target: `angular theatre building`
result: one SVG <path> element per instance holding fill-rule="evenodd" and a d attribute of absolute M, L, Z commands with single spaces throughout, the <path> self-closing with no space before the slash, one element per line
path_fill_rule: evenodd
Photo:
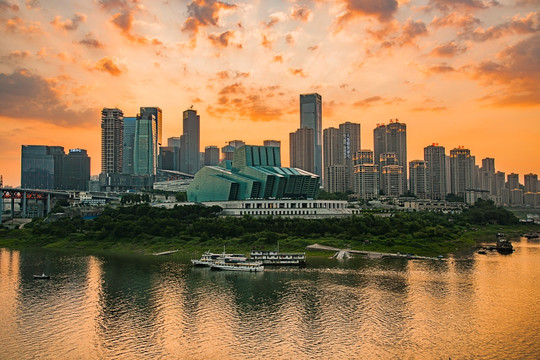
<path fill-rule="evenodd" d="M 190 184 L 187 190 L 188 200 L 192 202 L 227 201 L 253 199 L 314 199 L 318 193 L 320 182 L 319 176 L 300 169 L 281 167 L 280 151 L 279 147 L 250 146 L 246 145 L 235 150 L 232 163 L 224 160 L 219 166 L 206 166 L 196 173 L 194 181 Z"/>

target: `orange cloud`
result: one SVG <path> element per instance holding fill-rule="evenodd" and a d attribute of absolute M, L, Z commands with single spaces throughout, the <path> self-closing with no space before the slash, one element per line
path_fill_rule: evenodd
<path fill-rule="evenodd" d="M 94 64 L 91 68 L 91 70 L 94 70 L 106 72 L 113 76 L 119 76 L 121 75 L 123 71 L 117 63 L 117 60 L 111 57 L 104 57 Z"/>
<path fill-rule="evenodd" d="M 275 55 L 272 60 L 274 62 L 276 62 L 283 63 L 284 59 L 283 61 L 283 56 L 281 55 Z"/>
<path fill-rule="evenodd" d="M 50 79 L 46 79 L 25 69 L 19 69 L 10 74 L 0 73 L 0 116 L 22 119 L 34 119 L 66 127 L 93 125 L 97 111 L 91 109 L 81 110 L 73 110 L 65 100 L 67 94 L 59 84 L 57 80 Z"/>
<path fill-rule="evenodd" d="M 99 41 L 100 40 L 95 39 L 91 33 L 88 33 L 84 36 L 86 37 L 78 42 L 78 43 L 87 47 L 92 48 L 104 48 L 104 44 Z"/>
<path fill-rule="evenodd" d="M 437 106 L 433 107 L 419 107 L 411 109 L 411 111 L 416 112 L 435 112 L 446 111 L 447 109 L 446 107 L 442 106 Z"/>
<path fill-rule="evenodd" d="M 214 46 L 223 47 L 228 47 L 230 43 L 230 39 L 234 37 L 234 31 L 232 31 L 228 30 L 220 34 L 211 34 L 207 37 Z"/>
<path fill-rule="evenodd" d="M 299 68 L 289 68 L 289 72 L 293 75 L 303 77 L 307 77 L 307 75 L 305 74 L 303 69 Z"/>
<path fill-rule="evenodd" d="M 11 52 L 10 52 L 7 57 L 8 59 L 13 60 L 21 60 L 27 58 L 31 56 L 31 53 L 28 51 L 24 51 L 16 50 Z"/>
<path fill-rule="evenodd" d="M 465 29 L 469 29 L 481 23 L 480 19 L 476 18 L 469 14 L 461 14 L 457 12 L 452 12 L 440 18 L 435 16 L 430 25 L 434 27 L 434 28 L 451 27 Z"/>
<path fill-rule="evenodd" d="M 478 80 L 483 84 L 489 86 L 493 84 L 497 84 L 502 86 L 500 91 L 490 96 L 493 104 L 500 106 L 540 106 L 540 70 L 540 35 L 535 35 L 531 37 L 505 49 L 498 54 L 499 61 L 488 60 L 464 69 L 471 78 Z"/>
<path fill-rule="evenodd" d="M 275 41 L 269 34 L 263 33 L 262 35 L 261 44 L 262 46 L 267 48 L 270 49 L 272 48 Z"/>
<path fill-rule="evenodd" d="M 431 8 L 435 8 L 444 11 L 448 11 L 451 9 L 461 9 L 476 10 L 487 9 L 487 8 L 500 5 L 499 1 L 493 0 L 486 1 L 480 0 L 430 0 L 428 6 Z"/>
<path fill-rule="evenodd" d="M 398 2 L 395 0 L 341 0 L 346 9 L 346 11 L 337 17 L 335 26 L 337 32 L 341 31 L 345 24 L 359 17 L 375 17 L 381 22 L 387 22 L 391 20 L 394 14 L 398 9 Z"/>
<path fill-rule="evenodd" d="M 64 21 L 61 21 L 61 16 L 56 16 L 54 20 L 50 22 L 55 28 L 68 31 L 72 31 L 77 29 L 81 23 L 86 21 L 87 16 L 85 14 L 81 13 L 75 13 L 72 19 L 68 19 Z"/>
<path fill-rule="evenodd" d="M 210 26 L 217 26 L 220 16 L 221 11 L 236 8 L 236 5 L 214 0 L 193 0 L 187 7 L 189 16 L 185 21 L 182 28 L 183 31 L 189 32 L 195 35 L 199 32 L 199 28 Z"/>
<path fill-rule="evenodd" d="M 466 51 L 468 47 L 464 46 L 461 46 L 457 44 L 453 41 L 446 43 L 438 46 L 433 49 L 430 54 L 431 56 L 440 57 L 453 57 Z"/>
<path fill-rule="evenodd" d="M 290 9 L 291 17 L 291 18 L 295 20 L 299 20 L 305 22 L 309 21 L 309 20 L 311 16 L 311 11 L 309 8 L 296 5 Z"/>
<path fill-rule="evenodd" d="M 5 24 L 5 27 L 7 31 L 15 33 L 32 34 L 39 34 L 43 33 L 40 27 L 41 26 L 40 22 L 30 20 L 27 22 L 18 17 L 14 17 L 7 20 Z"/>
<path fill-rule="evenodd" d="M 457 70 L 453 68 L 453 67 L 445 63 L 441 63 L 441 64 L 429 67 L 426 72 L 428 75 L 439 74 L 454 72 Z"/>
<path fill-rule="evenodd" d="M 10 10 L 15 12 L 19 11 L 19 6 L 8 1 L 4 0 L 0 0 L 0 10 L 5 11 Z"/>
<path fill-rule="evenodd" d="M 487 29 L 479 28 L 472 31 L 466 31 L 460 34 L 460 37 L 475 40 L 473 41 L 482 42 L 492 39 L 496 39 L 504 36 L 518 34 L 526 34 L 535 33 L 540 31 L 540 12 L 531 12 L 524 18 L 520 18 L 519 16 L 515 16 L 511 21 L 494 26 Z"/>

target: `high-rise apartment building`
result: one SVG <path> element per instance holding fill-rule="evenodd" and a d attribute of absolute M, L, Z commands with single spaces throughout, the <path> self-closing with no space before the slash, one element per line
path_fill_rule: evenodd
<path fill-rule="evenodd" d="M 322 96 L 316 93 L 310 94 L 300 94 L 300 128 L 309 128 L 313 129 L 313 156 L 310 157 L 313 159 L 313 172 L 323 178 L 322 159 Z"/>
<path fill-rule="evenodd" d="M 314 129 L 306 127 L 297 130 L 296 132 L 290 134 L 290 166 L 294 168 L 298 168 L 314 174 L 315 167 L 314 164 L 314 135 L 313 137 Z"/>
<path fill-rule="evenodd" d="M 427 171 L 427 181 L 428 195 L 430 199 L 439 200 L 444 200 L 447 193 L 446 159 L 445 148 L 435 143 L 424 148 L 424 160 L 426 161 Z"/>
<path fill-rule="evenodd" d="M 423 160 L 414 160 L 409 163 L 409 188 L 412 193 L 419 198 L 428 198 L 429 192 L 428 171 L 427 162 Z"/>
<path fill-rule="evenodd" d="M 507 189 L 511 190 L 520 188 L 519 178 L 519 174 L 512 173 L 507 175 L 507 181 L 506 185 Z"/>
<path fill-rule="evenodd" d="M 280 148 L 281 146 L 281 141 L 277 140 L 264 140 L 263 142 L 263 146 L 268 147 L 275 147 Z"/>
<path fill-rule="evenodd" d="M 482 159 L 482 169 L 488 172 L 495 173 L 495 159 L 493 158 L 488 158 L 490 157 Z"/>
<path fill-rule="evenodd" d="M 535 193 L 540 192 L 540 190 L 538 187 L 538 176 L 537 174 L 529 173 L 524 176 L 524 192 L 527 193 Z"/>
<path fill-rule="evenodd" d="M 382 185 L 381 187 L 385 195 L 390 196 L 396 197 L 401 195 L 405 192 L 403 186 L 403 179 L 404 175 L 403 166 L 399 165 L 389 165 L 381 167 L 382 177 Z"/>
<path fill-rule="evenodd" d="M 122 173 L 123 167 L 123 126 L 123 114 L 122 110 L 115 108 L 103 108 L 101 115 L 101 153 L 102 157 L 101 162 L 101 172 L 105 174 L 108 173 Z"/>
<path fill-rule="evenodd" d="M 326 175 L 337 174 L 342 174 L 344 170 L 342 166 L 338 169 L 332 169 L 336 166 L 342 164 L 342 143 L 340 130 L 334 127 L 331 127 L 323 130 L 323 145 L 324 149 L 323 153 L 324 157 L 324 163 L 325 173 L 323 177 L 324 180 L 323 185 L 324 189 L 329 192 L 345 192 L 345 185 L 343 177 L 338 178 L 334 177 L 330 178 Z"/>
<path fill-rule="evenodd" d="M 354 181 L 354 193 L 358 194 L 359 197 L 363 199 L 373 199 L 378 197 L 379 193 L 379 176 L 378 165 L 371 163 L 360 163 L 354 166 L 354 173 L 353 177 Z"/>
<path fill-rule="evenodd" d="M 402 187 L 406 192 L 407 188 L 407 154 L 406 131 L 406 124 L 401 123 L 396 119 L 391 121 L 387 124 L 378 124 L 374 131 L 374 157 L 377 165 L 380 161 L 380 154 L 393 152 L 397 155 L 398 165 L 403 166 L 403 180 L 404 182 Z"/>
<path fill-rule="evenodd" d="M 374 154 L 372 150 L 367 149 L 363 149 L 358 151 L 353 155 L 353 165 L 370 164 L 374 164 Z"/>
<path fill-rule="evenodd" d="M 207 166 L 213 166 L 218 165 L 219 161 L 219 148 L 216 146 L 207 146 L 205 147 L 204 158 L 204 165 Z"/>
<path fill-rule="evenodd" d="M 325 186 L 325 190 L 331 193 L 342 192 L 346 192 L 347 173 L 347 169 L 346 165 L 342 164 L 336 164 L 329 166 L 325 166 L 325 172 L 324 176 Z"/>
<path fill-rule="evenodd" d="M 354 169 L 353 166 L 353 160 L 354 154 L 358 152 L 361 148 L 361 125 L 357 123 L 346 122 L 339 125 L 340 136 L 341 134 L 343 164 L 345 165 L 345 191 L 354 191 L 353 178 Z"/>
<path fill-rule="evenodd" d="M 135 133 L 137 121 L 137 117 L 124 117 L 123 134 L 123 161 L 122 168 L 124 174 L 134 174 L 134 155 L 135 137 Z"/>
<path fill-rule="evenodd" d="M 181 161 L 180 165 L 181 171 L 190 174 L 195 174 L 200 168 L 200 116 L 198 115 L 196 110 L 188 109 L 183 112 L 183 133 L 180 138 L 181 142 Z"/>
<path fill-rule="evenodd" d="M 465 196 L 465 191 L 472 188 L 474 185 L 474 180 L 473 176 L 474 166 L 473 160 L 470 153 L 470 150 L 463 147 L 458 147 L 450 151 L 450 162 L 451 184 L 451 193 L 452 193 L 458 196 Z"/>

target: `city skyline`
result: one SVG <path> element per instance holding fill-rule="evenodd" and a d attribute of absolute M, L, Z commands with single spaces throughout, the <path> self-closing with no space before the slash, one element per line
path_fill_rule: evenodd
<path fill-rule="evenodd" d="M 192 104 L 201 117 L 201 151 L 212 144 L 221 148 L 229 139 L 242 139 L 248 144 L 261 144 L 267 137 L 282 141 L 282 159 L 288 160 L 288 133 L 296 131 L 300 120 L 298 94 L 317 93 L 322 95 L 322 130 L 348 121 L 362 125 L 362 148 L 373 149 L 372 129 L 394 117 L 407 124 L 407 161 L 423 159 L 423 148 L 435 142 L 450 150 L 464 145 L 477 159 L 496 158 L 497 170 L 518 173 L 522 184 L 526 173 L 540 173 L 540 125 L 538 121 L 540 96 L 537 84 L 540 76 L 538 21 L 540 16 L 534 1 L 458 2 L 443 0 L 419 1 L 384 1 L 375 9 L 368 1 L 226 2 L 203 0 L 170 4 L 135 1 L 56 2 L 43 9 L 37 1 L 6 1 L 0 2 L 0 95 L 0 171 L 5 185 L 20 185 L 20 145 L 44 145 L 86 149 L 92 159 L 92 175 L 100 173 L 100 112 L 103 107 L 120 108 L 126 117 L 135 116 L 140 106 L 153 105 L 163 109 L 163 139 L 182 134 L 182 112 Z"/>

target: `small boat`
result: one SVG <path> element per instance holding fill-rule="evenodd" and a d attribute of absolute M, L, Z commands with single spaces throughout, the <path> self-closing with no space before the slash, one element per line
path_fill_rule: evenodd
<path fill-rule="evenodd" d="M 503 238 L 499 238 L 497 242 L 496 247 L 497 252 L 498 252 L 501 254 L 511 254 L 514 250 L 512 245 L 511 242 Z"/>
<path fill-rule="evenodd" d="M 255 250 L 251 251 L 250 256 L 250 260 L 254 261 L 261 262 L 265 265 L 284 266 L 306 266 L 306 260 L 305 253 L 284 253 L 279 251 L 279 241 L 277 245 L 277 250 Z"/>
<path fill-rule="evenodd" d="M 37 280 L 40 279 L 50 279 L 50 275 L 47 275 L 43 273 L 41 275 L 37 275 L 35 274 L 34 273 L 33 278 Z"/>
<path fill-rule="evenodd" d="M 487 254 L 486 250 L 482 250 L 484 249 L 480 250 L 476 253 L 480 254 L 485 255 Z"/>
<path fill-rule="evenodd" d="M 539 238 L 539 234 L 534 232 L 530 232 L 524 235 L 527 239 L 535 239 Z"/>
<path fill-rule="evenodd" d="M 211 270 L 225 270 L 232 271 L 255 272 L 259 272 L 264 271 L 264 265 L 260 262 L 231 262 L 224 260 L 218 260 L 211 265 Z"/>

